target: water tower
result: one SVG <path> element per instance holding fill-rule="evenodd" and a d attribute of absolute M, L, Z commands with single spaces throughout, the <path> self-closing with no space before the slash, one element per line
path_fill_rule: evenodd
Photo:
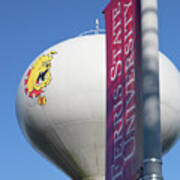
<path fill-rule="evenodd" d="M 106 58 L 105 35 L 101 34 L 81 36 L 60 43 L 50 48 L 37 57 L 27 69 L 22 78 L 18 91 L 16 104 L 17 114 L 20 126 L 25 136 L 36 150 L 43 154 L 47 158 L 71 177 L 76 180 L 104 180 L 105 172 L 105 125 L 106 103 Z M 169 150 L 179 137 L 180 127 L 180 96 L 178 96 L 180 91 L 180 76 L 178 71 L 166 56 L 160 53 L 160 84 L 162 139 L 164 153 Z"/>

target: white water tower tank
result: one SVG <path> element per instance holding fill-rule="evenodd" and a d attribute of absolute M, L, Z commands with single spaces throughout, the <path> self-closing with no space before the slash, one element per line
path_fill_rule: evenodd
<path fill-rule="evenodd" d="M 105 170 L 105 123 L 106 105 L 105 107 L 106 98 L 105 94 L 106 90 L 106 58 L 105 35 L 96 34 L 74 38 L 58 44 L 45 51 L 38 57 L 32 63 L 28 68 L 22 78 L 18 91 L 16 105 L 18 119 L 24 134 L 35 149 L 44 155 L 57 166 L 62 169 L 75 180 L 104 180 Z M 166 56 L 160 53 L 160 87 L 161 109 L 162 138 L 163 142 L 163 152 L 168 151 L 179 137 L 180 125 L 180 79 L 179 72 Z"/>

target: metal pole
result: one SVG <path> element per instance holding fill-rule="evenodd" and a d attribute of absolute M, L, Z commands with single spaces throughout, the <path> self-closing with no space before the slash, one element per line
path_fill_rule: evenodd
<path fill-rule="evenodd" d="M 143 142 L 144 150 L 143 173 L 143 180 L 162 180 L 162 168 L 161 153 L 162 149 L 161 142 L 160 114 L 160 110 L 159 87 L 159 68 L 158 45 L 158 23 L 157 4 L 157 0 L 141 0 L 141 13 L 142 47 L 142 106 L 143 128 L 144 139 Z"/>

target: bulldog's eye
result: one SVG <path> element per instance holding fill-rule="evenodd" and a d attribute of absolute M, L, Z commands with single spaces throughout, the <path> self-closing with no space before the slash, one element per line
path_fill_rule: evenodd
<path fill-rule="evenodd" d="M 47 67 L 49 67 L 48 63 L 46 66 Z"/>

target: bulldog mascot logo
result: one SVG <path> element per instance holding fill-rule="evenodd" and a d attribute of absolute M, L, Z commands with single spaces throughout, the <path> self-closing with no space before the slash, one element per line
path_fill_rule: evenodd
<path fill-rule="evenodd" d="M 28 71 L 27 75 L 25 76 L 27 77 L 24 82 L 25 86 L 25 93 L 28 97 L 33 98 L 37 98 L 40 105 L 45 105 L 46 103 L 46 97 L 44 96 L 42 96 L 42 94 L 47 86 L 50 84 L 51 80 L 51 75 L 50 70 L 51 66 L 51 62 L 53 59 L 53 55 L 54 55 L 58 52 L 54 51 L 52 51 L 46 55 L 43 55 L 39 57 Z"/>

